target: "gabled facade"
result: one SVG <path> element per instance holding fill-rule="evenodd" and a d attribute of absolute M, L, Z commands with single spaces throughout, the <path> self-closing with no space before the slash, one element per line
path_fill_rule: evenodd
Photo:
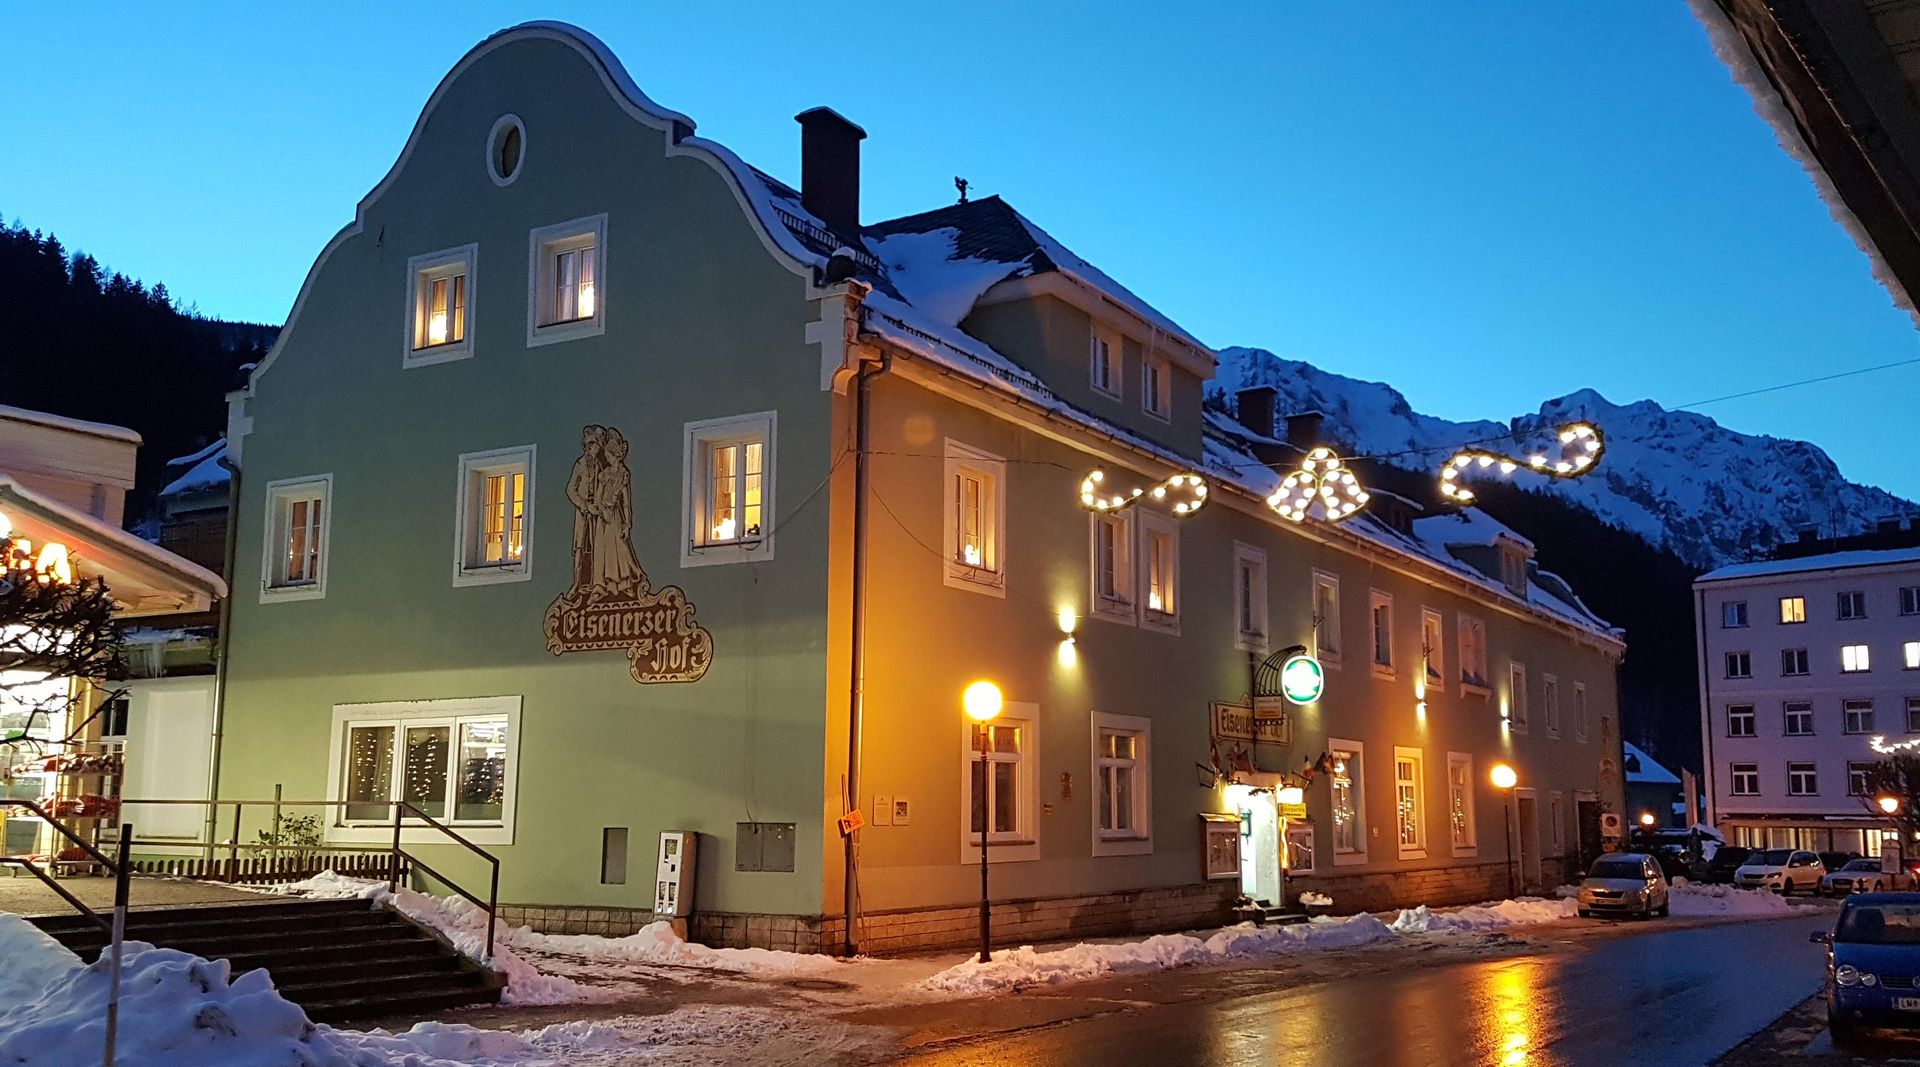
<path fill-rule="evenodd" d="M 1010 939 L 1189 925 L 1225 919 L 1235 902 L 1322 888 L 1344 909 L 1503 895 L 1508 871 L 1501 804 L 1515 803 L 1521 881 L 1551 885 L 1602 842 L 1603 815 L 1620 813 L 1615 673 L 1621 636 L 1539 580 L 1511 586 L 1444 544 L 1372 520 L 1288 525 L 1263 503 L 1278 476 L 1249 448 L 1263 436 L 1199 407 L 1212 352 L 996 198 L 863 228 L 858 217 L 858 128 L 824 108 L 804 113 L 802 190 L 754 170 L 645 97 L 600 43 L 572 27 L 531 23 L 484 41 L 437 88 L 396 165 L 316 262 L 276 347 L 233 401 L 229 449 L 242 472 L 235 566 L 251 586 L 234 602 L 220 795 L 324 798 L 332 843 L 386 839 L 395 801 L 423 806 L 499 856 L 510 919 L 560 929 L 626 930 L 651 916 L 653 843 L 662 830 L 699 834 L 691 928 L 715 943 L 879 950 L 965 942 L 976 923 L 978 834 L 988 831 L 997 936 Z M 1081 479 L 1098 466 L 1120 491 L 1197 470 L 1213 490 L 1191 518 L 1150 501 L 1104 516 L 1080 506 Z M 1247 699 L 1260 664 L 1293 644 L 1316 653 L 1328 680 L 1321 700 L 1293 709 Z M 999 685 L 1006 708 L 986 729 L 961 713 L 960 693 L 981 678 Z M 419 834 L 421 853 L 463 875 L 468 861 Z M 1487 784 L 1496 761 L 1520 771 L 1512 799 Z M 1303 807 L 1275 805 L 1287 785 L 1303 787 Z"/>

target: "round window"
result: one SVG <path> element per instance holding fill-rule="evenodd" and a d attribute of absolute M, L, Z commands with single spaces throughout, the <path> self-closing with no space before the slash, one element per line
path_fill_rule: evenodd
<path fill-rule="evenodd" d="M 487 152 L 490 175 L 495 183 L 502 186 L 509 184 L 517 177 L 524 155 L 524 127 L 516 115 L 506 115 L 497 120 L 490 134 Z"/>

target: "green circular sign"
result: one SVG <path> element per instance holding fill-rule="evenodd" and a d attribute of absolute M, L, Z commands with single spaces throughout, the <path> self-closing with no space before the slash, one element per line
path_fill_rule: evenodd
<path fill-rule="evenodd" d="M 1293 704 L 1308 704 L 1317 701 L 1323 693 L 1325 681 L 1324 667 L 1313 657 L 1304 653 L 1291 656 L 1283 665 L 1280 675 L 1280 683 L 1283 696 Z"/>

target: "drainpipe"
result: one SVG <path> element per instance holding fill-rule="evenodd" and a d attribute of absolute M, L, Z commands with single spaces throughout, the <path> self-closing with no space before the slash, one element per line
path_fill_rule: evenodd
<path fill-rule="evenodd" d="M 224 724 L 224 707 L 235 583 L 235 556 L 237 543 L 241 474 L 240 468 L 223 455 L 217 463 L 229 472 L 228 511 L 224 548 L 223 577 L 227 586 L 227 595 L 220 604 L 218 616 L 218 632 L 215 645 L 216 669 L 214 678 L 212 735 L 210 740 L 208 798 L 205 824 L 203 858 L 213 859 L 213 843 L 216 839 Z"/>
<path fill-rule="evenodd" d="M 872 379 L 891 370 L 892 352 L 884 350 L 879 363 L 864 363 L 859 370 L 856 391 L 856 464 L 855 469 L 851 631 L 850 640 L 850 691 L 846 786 L 849 811 L 860 808 L 859 772 L 861 763 L 864 708 L 864 655 L 865 599 L 869 517 L 870 389 Z M 855 832 L 844 835 L 844 874 L 843 900 L 845 917 L 843 951 L 848 957 L 857 954 L 858 892 L 857 846 Z"/>

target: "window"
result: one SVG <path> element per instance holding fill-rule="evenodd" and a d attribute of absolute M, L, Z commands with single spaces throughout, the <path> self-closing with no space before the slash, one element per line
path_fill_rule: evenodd
<path fill-rule="evenodd" d="M 1442 683 L 1444 678 L 1443 621 L 1440 612 L 1430 609 L 1422 609 L 1422 656 L 1426 681 L 1429 686 Z"/>
<path fill-rule="evenodd" d="M 267 489 L 266 534 L 264 538 L 262 601 L 316 599 L 324 596 L 330 535 L 330 502 L 332 475 L 270 482 Z"/>
<path fill-rule="evenodd" d="M 1338 663 L 1341 655 L 1339 582 L 1337 577 L 1317 570 L 1313 576 L 1313 629 L 1317 656 L 1324 662 Z"/>
<path fill-rule="evenodd" d="M 1749 626 L 1747 605 L 1745 601 L 1727 601 L 1722 604 L 1723 622 L 1723 628 L 1743 628 Z"/>
<path fill-rule="evenodd" d="M 1818 794 L 1817 774 L 1816 765 L 1810 762 L 1792 762 L 1787 765 L 1788 777 L 1788 796 L 1812 796 Z"/>
<path fill-rule="evenodd" d="M 1466 685 L 1488 690 L 1491 685 L 1488 662 L 1488 647 L 1484 622 L 1477 618 L 1461 615 L 1458 620 L 1461 682 Z"/>
<path fill-rule="evenodd" d="M 1472 757 L 1467 753 L 1449 752 L 1448 757 L 1448 781 L 1449 829 L 1452 851 L 1455 856 L 1477 855 L 1477 842 L 1475 820 L 1475 785 Z"/>
<path fill-rule="evenodd" d="M 1814 732 L 1812 703 L 1797 701 L 1783 704 L 1784 724 L 1784 735 L 1789 736 L 1811 736 Z"/>
<path fill-rule="evenodd" d="M 1177 633 L 1179 602 L 1179 527 L 1173 518 L 1154 512 L 1141 512 L 1136 520 L 1140 542 L 1140 587 L 1144 592 L 1142 624 Z"/>
<path fill-rule="evenodd" d="M 602 214 L 536 229 L 530 235 L 528 345 L 533 346 L 603 334 L 606 290 L 605 243 L 608 216 Z"/>
<path fill-rule="evenodd" d="M 1841 673 L 1861 673 L 1870 671 L 1870 650 L 1868 645 L 1862 644 L 1841 646 Z"/>
<path fill-rule="evenodd" d="M 1804 623 L 1806 619 L 1804 596 L 1780 597 L 1779 604 L 1779 619 L 1782 624 L 1793 624 Z"/>
<path fill-rule="evenodd" d="M 1730 795 L 1739 796 L 1757 796 L 1759 792 L 1757 763 L 1735 763 L 1730 765 Z"/>
<path fill-rule="evenodd" d="M 1526 667 L 1518 662 L 1510 662 L 1509 700 L 1506 718 L 1509 725 L 1518 732 L 1524 732 L 1528 729 L 1529 713 L 1529 699 Z"/>
<path fill-rule="evenodd" d="M 1731 738 L 1756 736 L 1756 719 L 1754 705 L 1730 705 L 1727 709 L 1727 736 Z"/>
<path fill-rule="evenodd" d="M 944 582 L 948 586 L 1001 596 L 1005 596 L 1005 568 L 1003 558 L 1005 530 L 1005 460 L 972 448 L 948 438 L 945 444 L 945 553 Z"/>
<path fill-rule="evenodd" d="M 1847 796 L 1866 796 L 1868 792 L 1868 781 L 1873 764 L 1867 762 L 1849 761 L 1848 765 L 1848 779 Z"/>
<path fill-rule="evenodd" d="M 1373 672 L 1391 678 L 1394 673 L 1393 634 L 1393 600 L 1391 595 L 1377 590 L 1371 590 L 1369 597 Z"/>
<path fill-rule="evenodd" d="M 494 697 L 335 706 L 334 713 L 334 748 L 338 761 L 330 772 L 330 794 L 344 802 L 328 831 L 330 839 L 371 841 L 391 832 L 396 802 L 403 802 L 427 816 L 459 827 L 477 843 L 509 844 L 512 840 L 515 764 L 521 698 Z"/>
<path fill-rule="evenodd" d="M 963 792 L 967 800 L 962 819 L 963 842 L 970 850 L 977 850 L 983 825 L 987 827 L 989 844 L 1034 844 L 1035 768 L 1037 753 L 1034 706 L 1008 703 L 1000 716 L 988 723 L 963 722 L 964 767 Z"/>
<path fill-rule="evenodd" d="M 1751 677 L 1751 657 L 1749 652 L 1727 652 L 1725 656 L 1725 676 L 1730 679 L 1743 679 Z"/>
<path fill-rule="evenodd" d="M 1096 793 L 1093 855 L 1143 854 L 1151 851 L 1150 752 L 1151 721 L 1145 718 L 1093 713 L 1093 764 Z"/>
<path fill-rule="evenodd" d="M 1573 691 L 1574 727 L 1576 740 L 1584 743 L 1589 737 L 1588 722 L 1587 690 L 1584 683 L 1575 682 Z"/>
<path fill-rule="evenodd" d="M 1844 591 L 1837 594 L 1837 619 L 1844 621 L 1866 618 L 1866 610 L 1865 595 L 1863 591 Z"/>
<path fill-rule="evenodd" d="M 527 580 L 531 577 L 529 548 L 532 528 L 534 446 L 462 455 L 459 460 L 454 585 L 468 585 Z"/>
<path fill-rule="evenodd" d="M 1549 797 L 1549 820 L 1551 828 L 1550 839 L 1553 854 L 1563 853 L 1565 846 L 1565 818 L 1564 795 L 1559 792 L 1550 792 Z"/>
<path fill-rule="evenodd" d="M 1091 335 L 1090 366 L 1090 383 L 1095 391 L 1116 399 L 1121 396 L 1122 366 L 1122 347 L 1118 337 L 1096 329 Z"/>
<path fill-rule="evenodd" d="M 1267 633 L 1269 624 L 1267 594 L 1267 565 L 1264 551 L 1256 547 L 1236 542 L 1234 546 L 1233 580 L 1234 584 L 1236 631 L 1235 647 L 1249 651 L 1267 651 Z"/>
<path fill-rule="evenodd" d="M 408 367 L 428 365 L 472 356 L 469 322 L 476 277 L 478 245 L 469 244 L 456 249 L 413 257 L 408 262 L 408 312 L 403 365 Z"/>
<path fill-rule="evenodd" d="M 1902 655 L 1903 669 L 1910 670 L 1920 670 L 1920 641 L 1909 641 L 1902 644 Z"/>
<path fill-rule="evenodd" d="M 1119 514 L 1095 514 L 1091 516 L 1093 614 L 1131 623 L 1134 619 L 1134 587 L 1135 575 L 1132 559 L 1132 541 L 1135 511 L 1130 510 Z"/>
<path fill-rule="evenodd" d="M 1395 777 L 1395 800 L 1398 854 L 1401 859 L 1422 859 L 1426 856 L 1422 798 L 1423 780 L 1423 759 L 1420 749 L 1396 747 L 1394 751 Z"/>
<path fill-rule="evenodd" d="M 1846 699 L 1842 701 L 1843 713 L 1843 732 L 1850 734 L 1868 734 L 1874 731 L 1874 707 L 1872 699 Z"/>
<path fill-rule="evenodd" d="M 1527 556 L 1525 551 L 1516 545 L 1503 540 L 1498 547 L 1498 554 L 1502 583 L 1511 591 L 1520 596 L 1525 596 L 1528 584 Z"/>
<path fill-rule="evenodd" d="M 490 177 L 497 186 L 506 186 L 517 178 L 524 153 L 525 132 L 522 122 L 516 115 L 508 114 L 498 119 L 490 132 L 488 148 L 488 163 Z"/>
<path fill-rule="evenodd" d="M 1163 420 L 1171 419 L 1171 376 L 1170 365 L 1166 359 L 1148 353 L 1142 359 L 1142 376 L 1141 409 L 1150 415 Z"/>
<path fill-rule="evenodd" d="M 1808 649 L 1803 648 L 1791 648 L 1781 650 L 1781 676 L 1804 676 L 1810 674 Z"/>
<path fill-rule="evenodd" d="M 685 529 L 681 558 L 682 567 L 773 559 L 774 478 L 777 419 L 772 411 L 749 415 L 687 423 L 684 429 L 683 518 Z"/>
<path fill-rule="evenodd" d="M 1335 865 L 1365 863 L 1367 847 L 1365 825 L 1362 769 L 1364 745 L 1358 742 L 1329 739 L 1328 743 L 1332 769 L 1329 776 Z"/>
<path fill-rule="evenodd" d="M 1910 733 L 1920 732 L 1920 697 L 1909 697 L 1906 701 L 1906 731 Z"/>
<path fill-rule="evenodd" d="M 1543 709 L 1548 735 L 1554 737 L 1561 736 L 1561 721 L 1559 701 L 1559 688 L 1556 676 L 1549 674 L 1543 674 L 1542 679 Z"/>
<path fill-rule="evenodd" d="M 1920 615 L 1920 586 L 1901 587 L 1898 592 L 1899 608 L 1899 614 L 1905 616 Z"/>

